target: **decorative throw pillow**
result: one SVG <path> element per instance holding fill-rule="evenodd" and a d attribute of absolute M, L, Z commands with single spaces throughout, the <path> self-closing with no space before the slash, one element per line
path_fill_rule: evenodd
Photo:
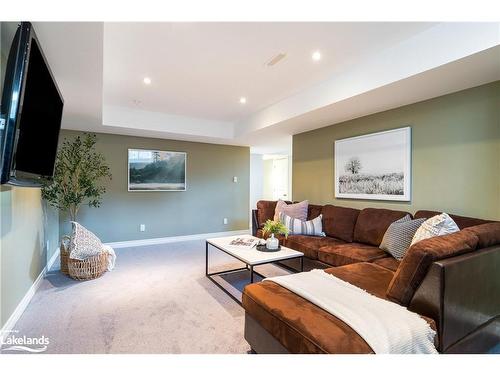
<path fill-rule="evenodd" d="M 292 204 L 288 204 L 282 200 L 278 200 L 275 210 L 274 219 L 275 221 L 279 220 L 280 213 L 283 213 L 288 216 L 298 219 L 302 221 L 306 221 L 308 212 L 308 201 L 306 200 L 298 203 Z"/>
<path fill-rule="evenodd" d="M 419 227 L 414 236 L 412 240 L 411 245 L 415 244 L 415 243 L 428 238 L 449 234 L 456 232 L 460 230 L 459 228 L 452 218 L 446 213 L 442 213 L 428 219 Z"/>
<path fill-rule="evenodd" d="M 70 241 L 70 245 L 69 249 L 70 253 L 69 257 L 72 259 L 84 260 L 84 259 L 100 254 L 103 250 L 103 245 L 99 238 L 94 234 L 78 223 L 76 222 L 71 222 L 72 226 L 72 232 Z"/>
<path fill-rule="evenodd" d="M 292 217 L 282 213 L 281 212 L 279 220 L 288 228 L 290 234 L 298 235 L 298 234 L 314 236 L 320 236 L 324 238 L 325 234 L 322 229 L 322 216 L 321 214 L 317 217 L 309 221 L 303 221 Z"/>
<path fill-rule="evenodd" d="M 389 253 L 397 260 L 401 260 L 410 246 L 414 236 L 419 227 L 427 220 L 424 218 L 412 220 L 410 216 L 406 214 L 406 216 L 394 222 L 390 225 L 385 233 L 379 248 Z"/>

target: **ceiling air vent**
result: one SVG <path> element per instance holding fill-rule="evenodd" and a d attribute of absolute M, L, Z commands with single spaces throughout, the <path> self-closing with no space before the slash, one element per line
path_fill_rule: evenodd
<path fill-rule="evenodd" d="M 286 57 L 286 54 L 284 53 L 280 53 L 270 59 L 266 64 L 267 66 L 271 67 L 277 64 L 281 61 Z"/>

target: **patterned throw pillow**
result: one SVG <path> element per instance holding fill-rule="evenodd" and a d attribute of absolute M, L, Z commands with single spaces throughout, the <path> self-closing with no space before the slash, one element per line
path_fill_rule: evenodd
<path fill-rule="evenodd" d="M 385 233 L 379 248 L 389 253 L 397 260 L 401 260 L 410 246 L 414 236 L 419 227 L 427 220 L 424 218 L 412 220 L 410 216 L 406 214 L 406 216 L 392 223 Z"/>
<path fill-rule="evenodd" d="M 280 220 L 288 229 L 290 234 L 298 235 L 298 234 L 314 236 L 320 236 L 324 238 L 325 234 L 322 229 L 322 215 L 319 216 L 309 221 L 303 221 L 289 216 L 285 214 L 281 213 L 280 216 Z"/>
<path fill-rule="evenodd" d="M 426 220 L 420 227 L 416 232 L 412 240 L 411 245 L 415 244 L 415 243 L 428 238 L 449 234 L 456 232 L 460 230 L 459 228 L 452 218 L 446 213 L 442 213 Z"/>
<path fill-rule="evenodd" d="M 307 221 L 308 207 L 308 202 L 307 200 L 297 203 L 293 204 L 289 204 L 279 199 L 276 205 L 274 219 L 275 221 L 279 220 L 280 213 L 284 213 L 286 215 L 303 221 Z"/>
<path fill-rule="evenodd" d="M 72 259 L 84 260 L 84 259 L 100 254 L 103 250 L 103 245 L 97 236 L 78 223 L 76 222 L 71 222 L 72 226 L 72 232 L 70 241 L 70 245 L 69 249 L 70 253 L 69 257 Z"/>

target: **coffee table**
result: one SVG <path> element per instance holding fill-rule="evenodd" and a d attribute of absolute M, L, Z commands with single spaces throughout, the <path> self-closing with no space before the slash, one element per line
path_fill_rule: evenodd
<path fill-rule="evenodd" d="M 259 251 L 255 248 L 249 248 L 239 247 L 228 245 L 234 238 L 257 238 L 249 235 L 234 236 L 206 239 L 206 277 L 209 279 L 226 293 L 234 300 L 241 305 L 241 300 L 235 296 L 221 284 L 214 279 L 213 276 L 226 274 L 248 270 L 250 273 L 250 283 L 254 283 L 254 273 L 264 278 L 264 276 L 254 270 L 255 266 L 277 262 L 296 258 L 300 258 L 300 271 L 303 271 L 303 253 L 283 246 L 282 245 L 280 250 L 275 252 L 265 252 Z M 211 246 L 231 256 L 244 263 L 244 267 L 209 273 L 209 247 Z"/>

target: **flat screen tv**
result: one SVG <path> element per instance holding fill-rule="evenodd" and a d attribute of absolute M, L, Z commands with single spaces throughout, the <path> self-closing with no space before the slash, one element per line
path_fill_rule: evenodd
<path fill-rule="evenodd" d="M 0 110 L 1 118 L 0 125 L 1 139 L 1 162 L 0 183 L 24 186 L 40 186 L 43 182 L 53 176 L 63 108 L 63 99 L 53 76 L 31 23 L 27 22 L 20 22 L 11 41 L 6 64 L 2 73 L 4 77 Z"/>

